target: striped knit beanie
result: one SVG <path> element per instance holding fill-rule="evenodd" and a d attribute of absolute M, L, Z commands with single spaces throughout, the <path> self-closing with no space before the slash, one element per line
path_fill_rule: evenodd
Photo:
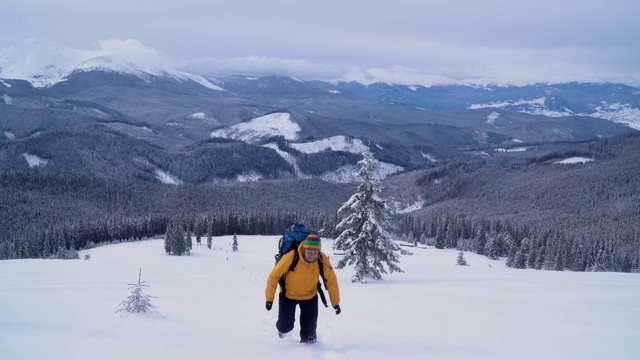
<path fill-rule="evenodd" d="M 309 233 L 311 234 L 307 235 L 304 241 L 302 246 L 303 248 L 302 250 L 308 249 L 311 250 L 316 250 L 320 251 L 321 249 L 321 242 L 320 238 L 317 234 L 313 233 Z"/>

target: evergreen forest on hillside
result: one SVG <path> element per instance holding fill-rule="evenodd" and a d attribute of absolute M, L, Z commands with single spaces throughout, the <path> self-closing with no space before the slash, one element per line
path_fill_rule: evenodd
<path fill-rule="evenodd" d="M 198 223 L 214 236 L 230 234 L 280 234 L 295 221 L 303 221 L 331 233 L 332 225 L 337 222 L 336 210 L 353 192 L 353 186 L 332 184 L 318 180 L 288 180 L 239 183 L 222 183 L 214 185 L 170 185 L 131 180 L 118 180 L 92 177 L 75 174 L 64 174 L 35 170 L 0 173 L 0 197 L 4 200 L 0 210 L 0 259 L 52 257 L 65 257 L 68 251 L 78 250 L 87 246 L 115 241 L 129 241 L 164 234 L 170 222 L 182 224 L 187 230 L 195 232 Z"/>
<path fill-rule="evenodd" d="M 553 270 L 637 272 L 640 268 L 640 202 L 640 135 L 628 135 L 574 146 L 536 158 L 528 158 L 520 162 L 490 163 L 446 161 L 411 170 L 384 181 L 382 186 L 408 175 L 413 175 L 400 189 L 415 191 L 426 202 L 422 208 L 411 213 L 393 215 L 396 236 L 417 246 L 423 245 L 472 251 L 490 258 L 505 257 L 510 267 Z M 116 241 L 133 241 L 166 233 L 168 224 L 177 224 L 186 232 L 198 237 L 238 234 L 279 235 L 295 221 L 304 222 L 321 232 L 322 236 L 336 237 L 335 227 L 339 220 L 336 210 L 355 192 L 355 184 L 342 185 L 316 180 L 266 180 L 246 183 L 230 182 L 200 185 L 185 184 L 177 186 L 132 179 L 116 179 L 34 169 L 0 172 L 0 196 L 3 200 L 0 210 L 0 259 L 74 257 L 79 249 Z M 554 161 L 574 156 L 589 158 L 594 161 L 559 166 Z M 390 199 L 399 194 L 386 194 Z"/>
<path fill-rule="evenodd" d="M 527 257 L 527 268 L 623 271 L 640 271 L 640 161 L 640 135 L 629 135 L 581 145 L 552 153 L 540 158 L 531 159 L 518 165 L 484 165 L 460 163 L 437 164 L 421 171 L 415 180 L 426 203 L 422 209 L 404 216 L 398 225 L 402 233 L 409 234 L 411 238 L 430 238 L 436 247 L 455 248 L 472 251 L 492 257 L 509 256 L 508 266 L 522 267 L 522 258 Z M 584 163 L 557 165 L 554 161 L 578 156 L 594 160 Z M 512 262 L 519 255 L 519 263 Z"/>

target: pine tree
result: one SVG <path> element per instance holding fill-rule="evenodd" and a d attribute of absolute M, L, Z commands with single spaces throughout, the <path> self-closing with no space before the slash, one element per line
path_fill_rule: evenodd
<path fill-rule="evenodd" d="M 126 299 L 120 303 L 121 308 L 116 312 L 120 312 L 122 311 L 132 313 L 137 313 L 149 311 L 155 309 L 156 307 L 150 303 L 150 298 L 156 298 L 144 293 L 143 290 L 148 287 L 143 280 L 141 282 L 141 270 L 140 268 L 138 283 L 136 284 L 128 284 L 131 291 L 131 295 Z"/>
<path fill-rule="evenodd" d="M 603 272 L 608 271 L 607 264 L 607 254 L 606 245 L 604 241 L 605 240 L 601 240 L 596 248 L 597 253 L 595 257 L 594 256 L 595 260 L 591 268 L 591 272 Z"/>
<path fill-rule="evenodd" d="M 419 242 L 424 245 L 425 249 L 427 248 L 427 237 L 425 233 L 423 232 L 420 237 L 420 238 Z"/>
<path fill-rule="evenodd" d="M 486 253 L 484 253 L 487 241 L 487 237 L 485 229 L 485 227 L 481 225 L 478 231 L 478 233 L 476 237 L 476 253 L 480 255 L 484 255 Z"/>
<path fill-rule="evenodd" d="M 536 267 L 536 263 L 538 256 L 538 252 L 537 248 L 533 247 L 530 251 L 528 256 L 527 259 L 527 267 L 531 269 L 535 269 Z"/>
<path fill-rule="evenodd" d="M 516 254 L 513 264 L 513 268 L 520 269 L 526 269 L 527 267 L 527 255 L 525 250 L 522 246 Z"/>
<path fill-rule="evenodd" d="M 465 258 L 464 257 L 464 253 L 461 249 L 461 251 L 459 251 L 457 259 L 457 265 L 462 266 L 467 266 L 468 264 Z"/>
<path fill-rule="evenodd" d="M 509 231 L 506 229 L 498 235 L 496 239 L 496 243 L 497 251 L 499 256 L 503 256 L 508 255 L 511 248 L 515 243 L 513 237 Z"/>
<path fill-rule="evenodd" d="M 554 265 L 554 270 L 557 271 L 562 271 L 564 270 L 564 266 L 563 261 L 562 251 L 559 249 L 557 252 Z"/>
<path fill-rule="evenodd" d="M 196 237 L 196 241 L 197 245 L 201 245 L 201 238 L 202 236 L 205 232 L 205 228 L 206 226 L 203 219 L 201 218 L 197 218 L 194 227 L 194 233 Z"/>
<path fill-rule="evenodd" d="M 498 260 L 499 258 L 499 253 L 495 238 L 494 236 L 489 236 L 486 243 L 484 251 L 485 256 L 486 256 L 490 259 L 494 260 Z"/>
<path fill-rule="evenodd" d="M 238 244 L 237 235 L 235 234 L 233 235 L 233 239 L 232 248 L 233 252 L 237 252 L 238 250 Z"/>
<path fill-rule="evenodd" d="M 514 243 L 516 242 L 512 242 L 510 248 L 506 263 L 505 265 L 508 267 L 514 267 L 514 263 L 515 261 L 516 255 L 519 251 L 519 247 Z"/>
<path fill-rule="evenodd" d="M 171 223 L 169 223 L 165 232 L 164 248 L 166 253 L 167 254 L 171 254 L 173 247 L 172 240 L 173 242 L 173 237 L 172 233 L 173 231 L 173 227 Z"/>
<path fill-rule="evenodd" d="M 446 228 L 445 236 L 445 240 L 444 240 L 446 249 L 447 248 L 456 248 L 457 246 L 458 236 L 458 232 L 454 218 L 451 219 L 451 220 L 447 222 L 448 224 Z"/>
<path fill-rule="evenodd" d="M 558 231 L 554 236 L 553 241 L 554 239 L 554 244 L 556 248 L 555 251 L 555 257 L 553 258 L 553 264 L 549 267 L 556 271 L 563 271 L 565 266 L 565 242 L 564 233 Z"/>
<path fill-rule="evenodd" d="M 183 254 L 187 253 L 190 249 L 187 244 L 187 240 L 185 236 L 184 230 L 182 225 L 170 223 L 167 227 L 167 230 L 165 236 L 165 253 L 180 256 Z"/>
<path fill-rule="evenodd" d="M 584 271 L 586 267 L 586 256 L 585 251 L 583 245 L 582 245 L 585 241 L 584 237 L 583 236 L 582 241 L 578 242 L 577 243 L 577 247 L 574 254 L 573 259 L 573 264 L 571 268 L 574 271 Z"/>
<path fill-rule="evenodd" d="M 357 191 L 337 212 L 345 217 L 336 227 L 336 231 L 340 233 L 333 245 L 334 249 L 344 251 L 344 256 L 335 267 L 339 269 L 355 264 L 355 274 L 351 280 L 366 283 L 366 277 L 380 279 L 383 273 L 387 273 L 384 267 L 385 263 L 390 272 L 404 272 L 398 266 L 400 255 L 411 254 L 392 241 L 390 234 L 382 227 L 388 225 L 388 217 L 385 204 L 378 196 L 379 188 L 374 176 L 379 164 L 370 151 L 366 150 L 363 154 L 363 159 L 358 162 L 360 169 L 358 175 L 363 181 L 358 187 Z"/>
<path fill-rule="evenodd" d="M 512 267 L 518 269 L 526 269 L 527 267 L 527 257 L 529 250 L 529 241 L 526 237 L 522 240 L 521 245 L 516 254 L 514 260 L 512 264 Z"/>
<path fill-rule="evenodd" d="M 176 226 L 175 225 L 173 243 L 173 247 L 172 251 L 173 255 L 181 256 L 187 252 L 187 244 L 184 229 L 182 224 L 180 224 Z"/>
<path fill-rule="evenodd" d="M 210 222 L 207 227 L 207 245 L 208 249 L 211 249 L 212 245 L 213 224 L 214 223 Z"/>
<path fill-rule="evenodd" d="M 535 261 L 535 269 L 539 270 L 543 269 L 546 258 L 546 246 L 543 241 L 541 241 L 537 253 L 537 257 Z"/>
<path fill-rule="evenodd" d="M 185 241 L 185 253 L 189 256 L 193 246 L 193 239 L 192 241 L 191 231 L 187 230 L 187 235 Z"/>
<path fill-rule="evenodd" d="M 435 239 L 435 248 L 438 249 L 444 249 L 445 247 L 445 230 L 443 226 L 441 226 L 437 228 Z"/>

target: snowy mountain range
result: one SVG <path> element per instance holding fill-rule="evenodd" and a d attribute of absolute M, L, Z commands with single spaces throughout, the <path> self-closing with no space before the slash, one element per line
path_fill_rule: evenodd
<path fill-rule="evenodd" d="M 447 85 L 427 87 L 419 85 L 384 84 L 380 83 L 368 85 L 353 83 L 331 82 L 323 85 L 328 93 L 338 96 L 346 92 L 365 92 L 381 101 L 397 101 L 418 106 L 423 105 L 427 108 L 471 109 L 490 108 L 501 108 L 506 110 L 550 117 L 579 116 L 592 116 L 628 125 L 640 130 L 640 89 L 618 84 L 581 84 L 577 83 L 561 84 L 536 84 L 522 87 L 510 86 Z M 0 79 L 18 79 L 27 81 L 36 88 L 49 87 L 66 80 L 70 75 L 81 72 L 102 71 L 133 75 L 148 82 L 150 76 L 167 77 L 181 82 L 192 81 L 212 90 L 227 91 L 216 84 L 226 84 L 229 80 L 208 78 L 204 76 L 191 74 L 175 69 L 169 61 L 153 52 L 139 51 L 145 46 L 132 39 L 124 41 L 135 43 L 130 48 L 136 50 L 129 53 L 123 53 L 120 47 L 111 47 L 105 42 L 100 50 L 89 51 L 74 49 L 40 39 L 30 38 L 20 44 L 0 50 Z M 582 104 L 575 96 L 590 92 L 601 99 L 589 97 Z M 247 76 L 245 83 L 260 79 Z M 428 97 L 432 97 L 433 103 L 425 102 Z M 304 83 L 302 79 L 292 79 L 299 82 Z"/>
<path fill-rule="evenodd" d="M 521 99 L 517 100 L 498 101 L 482 104 L 471 104 L 468 109 L 495 108 L 550 117 L 583 116 L 588 116 L 600 118 L 627 125 L 635 129 L 640 129 L 640 110 L 629 104 L 623 104 L 619 102 L 612 104 L 602 100 L 598 106 L 594 104 L 588 113 L 577 113 L 565 106 L 556 109 L 547 106 L 548 102 L 554 100 L 544 97 L 536 99 L 528 100 Z"/>
<path fill-rule="evenodd" d="M 220 164 L 209 156 L 218 156 L 229 147 L 244 147 L 242 151 L 234 150 L 233 155 L 246 154 L 246 162 L 238 168 L 217 171 L 204 181 L 239 180 L 285 177 L 314 177 L 342 182 L 355 179 L 355 164 L 363 148 L 368 145 L 382 163 L 381 178 L 404 168 L 447 159 L 465 157 L 482 161 L 520 156 L 539 156 L 560 144 L 589 141 L 635 132 L 640 128 L 640 89 L 620 84 L 536 84 L 525 86 L 442 85 L 429 87 L 397 84 L 313 81 L 286 77 L 239 77 L 215 78 L 179 71 L 171 62 L 133 40 L 128 53 L 104 41 L 98 51 L 77 50 L 38 39 L 29 39 L 19 45 L 0 50 L 0 127 L 5 136 L 0 153 L 2 169 L 14 169 L 23 167 L 70 168 L 104 174 L 103 165 L 86 165 L 92 161 L 109 163 L 114 157 L 131 177 L 149 177 L 172 183 L 190 183 L 172 156 L 194 156 Z M 72 148 L 71 141 L 53 134 L 68 134 L 77 140 L 76 147 L 87 143 L 80 137 L 95 136 L 105 143 L 103 152 L 89 153 L 84 149 Z M 256 163 L 250 159 L 256 145 L 269 159 Z M 140 147 L 152 146 L 134 156 L 121 156 L 131 152 L 131 139 Z M 208 140 L 221 138 L 236 141 L 233 145 Z M 162 151 L 162 161 L 148 153 Z M 82 161 L 70 161 L 79 154 L 87 158 Z M 123 137 L 113 144 L 115 134 Z M 277 169 L 268 174 L 266 168 Z"/>
<path fill-rule="evenodd" d="M 0 78 L 25 80 L 37 88 L 49 87 L 66 80 L 70 75 L 80 72 L 100 71 L 134 75 L 144 80 L 148 79 L 150 75 L 168 77 L 181 81 L 194 81 L 205 87 L 215 90 L 224 91 L 201 76 L 190 74 L 173 69 L 166 62 L 156 57 L 149 57 L 144 54 L 126 54 L 109 52 L 108 48 L 98 51 L 86 51 L 68 48 L 54 43 L 35 38 L 31 38 L 18 45 L 0 50 Z"/>

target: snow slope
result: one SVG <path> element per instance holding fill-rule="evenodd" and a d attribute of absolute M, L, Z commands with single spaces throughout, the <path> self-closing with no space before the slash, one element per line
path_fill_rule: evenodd
<path fill-rule="evenodd" d="M 291 143 L 290 146 L 299 151 L 310 154 L 320 152 L 326 149 L 330 149 L 334 151 L 343 151 L 360 154 L 366 150 L 367 146 L 363 144 L 360 139 L 353 139 L 351 140 L 345 136 L 333 136 L 335 137 L 324 138 L 319 140 L 302 143 Z"/>
<path fill-rule="evenodd" d="M 328 148 L 334 151 L 345 151 L 358 154 L 362 153 L 367 147 L 358 139 L 350 141 L 344 136 L 337 136 L 304 143 L 291 143 L 290 146 L 304 153 L 314 153 L 322 151 Z M 336 183 L 349 183 L 362 181 L 358 176 L 359 167 L 355 165 L 348 165 L 341 167 L 334 171 L 323 173 L 319 178 L 326 181 Z M 279 149 L 276 143 L 270 143 L 263 146 L 273 149 L 289 163 L 293 166 L 296 176 L 303 178 L 309 178 L 310 176 L 304 174 L 300 169 L 294 157 L 290 154 Z M 373 178 L 380 180 L 385 178 L 392 174 L 403 170 L 404 168 L 393 164 L 380 162 L 380 165 Z"/>
<path fill-rule="evenodd" d="M 411 249 L 415 255 L 402 258 L 401 266 L 406 273 L 386 275 L 384 280 L 362 284 L 349 282 L 353 269 L 337 270 L 340 285 L 342 314 L 336 316 L 333 310 L 320 308 L 318 334 L 319 342 L 313 345 L 300 344 L 296 329 L 281 341 L 275 331 L 276 309 L 266 312 L 264 293 L 266 278 L 273 265 L 277 236 L 239 236 L 239 253 L 230 252 L 232 236 L 214 238 L 214 249 L 195 245 L 192 256 L 175 257 L 164 255 L 162 239 L 106 246 L 82 252 L 91 255 L 89 260 L 0 260 L 0 359 L 24 360 L 123 359 L 420 359 L 637 359 L 640 348 L 640 278 L 637 274 L 565 272 L 508 269 L 503 263 L 469 253 L 464 254 L 470 266 L 456 266 L 456 250 Z M 157 312 L 137 315 L 117 313 L 120 303 L 131 294 L 127 284 L 137 282 L 140 267 Z M 330 249 L 331 240 L 323 239 L 323 247 L 335 265 L 338 258 Z"/>
<path fill-rule="evenodd" d="M 32 168 L 38 166 L 43 166 L 47 164 L 47 160 L 41 158 L 36 155 L 25 153 L 22 154 L 31 169 Z"/>
<path fill-rule="evenodd" d="M 282 112 L 278 112 L 255 118 L 249 121 L 215 131 L 210 134 L 211 137 L 218 137 L 235 139 L 251 143 L 255 143 L 267 138 L 275 136 L 282 136 L 288 140 L 294 140 L 298 137 L 298 133 L 301 129 L 298 124 L 292 121 L 290 113 Z"/>

